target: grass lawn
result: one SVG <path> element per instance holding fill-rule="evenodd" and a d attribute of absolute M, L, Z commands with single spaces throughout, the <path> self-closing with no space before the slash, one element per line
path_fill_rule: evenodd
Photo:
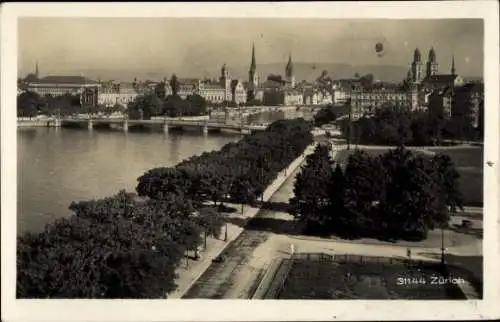
<path fill-rule="evenodd" d="M 448 155 L 453 161 L 460 175 L 459 183 L 463 196 L 464 194 L 465 205 L 472 206 L 483 206 L 483 149 L 480 147 L 467 148 L 446 149 L 434 148 L 430 148 L 429 150 L 434 152 Z M 344 163 L 348 157 L 354 150 L 343 150 L 338 152 L 336 158 L 337 162 Z M 365 152 L 373 156 L 378 155 L 387 151 L 387 149 L 366 149 Z"/>
<path fill-rule="evenodd" d="M 337 262 L 299 259 L 293 262 L 290 272 L 282 290 L 279 295 L 278 299 L 309 299 L 313 300 L 328 299 L 350 300 L 355 299 L 378 300 L 393 299 L 420 300 L 440 300 L 465 299 L 458 286 L 451 283 L 441 284 L 432 284 L 434 276 L 439 276 L 436 270 L 435 264 L 424 264 L 420 270 L 412 267 L 407 267 L 401 263 L 386 264 L 371 262 Z"/>

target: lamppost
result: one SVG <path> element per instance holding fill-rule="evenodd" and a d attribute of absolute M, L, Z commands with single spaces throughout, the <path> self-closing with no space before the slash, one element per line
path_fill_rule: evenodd
<path fill-rule="evenodd" d="M 444 238 L 444 224 L 445 223 L 441 224 L 441 265 L 443 269 L 445 265 L 445 255 Z"/>
<path fill-rule="evenodd" d="M 350 150 L 351 139 L 352 133 L 352 101 L 350 101 L 349 104 L 348 121 L 349 122 L 348 127 L 347 148 L 347 150 Z"/>
<path fill-rule="evenodd" d="M 228 238 L 228 229 L 227 218 L 227 214 L 226 216 L 225 225 L 224 240 L 226 242 Z"/>

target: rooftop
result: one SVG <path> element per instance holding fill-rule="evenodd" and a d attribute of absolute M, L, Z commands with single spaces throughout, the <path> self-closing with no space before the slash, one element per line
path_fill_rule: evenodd
<path fill-rule="evenodd" d="M 97 82 L 86 78 L 82 76 L 48 76 L 41 79 L 34 81 L 33 82 L 49 84 L 72 84 L 76 85 L 91 84 L 97 84 Z M 29 74 L 28 77 L 30 76 Z"/>
<path fill-rule="evenodd" d="M 450 83 L 454 82 L 457 77 L 457 75 L 447 74 L 440 74 L 436 75 L 432 75 L 428 77 L 424 80 L 424 83 Z"/>

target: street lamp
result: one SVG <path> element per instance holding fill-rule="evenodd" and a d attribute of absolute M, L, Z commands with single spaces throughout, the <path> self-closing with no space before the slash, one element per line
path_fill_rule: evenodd
<path fill-rule="evenodd" d="M 349 102 L 349 106 L 348 123 L 349 121 L 348 128 L 347 146 L 347 150 L 350 150 L 351 139 L 352 133 L 352 102 Z"/>
<path fill-rule="evenodd" d="M 227 218 L 226 218 L 225 222 L 225 226 L 224 241 L 226 242 L 228 238 L 228 229 Z"/>
<path fill-rule="evenodd" d="M 441 265 L 443 269 L 445 265 L 445 255 L 444 238 L 444 224 L 441 224 Z"/>

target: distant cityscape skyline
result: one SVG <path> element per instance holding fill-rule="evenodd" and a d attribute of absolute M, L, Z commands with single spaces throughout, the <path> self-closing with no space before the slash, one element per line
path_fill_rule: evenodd
<path fill-rule="evenodd" d="M 250 62 L 251 46 L 255 43 L 258 72 L 260 66 L 283 64 L 283 71 L 290 52 L 295 65 L 308 64 L 328 65 L 341 64 L 355 66 L 369 65 L 380 66 L 395 66 L 407 68 L 415 48 L 419 47 L 425 60 L 430 47 L 435 48 L 441 70 L 448 70 L 454 54 L 458 73 L 465 76 L 483 76 L 483 25 L 481 20 L 464 19 L 422 20 L 385 20 L 295 19 L 233 19 L 155 18 L 151 19 L 135 18 L 21 18 L 19 22 L 19 52 L 18 69 L 20 78 L 33 71 L 38 60 L 41 75 L 74 74 L 86 73 L 88 77 L 116 78 L 106 74 L 121 74 L 120 78 L 141 78 L 169 76 L 173 73 L 188 77 L 217 77 L 221 66 L 226 63 L 233 76 L 245 79 Z M 376 55 L 375 48 L 376 43 L 382 43 L 385 47 L 382 55 Z"/>

